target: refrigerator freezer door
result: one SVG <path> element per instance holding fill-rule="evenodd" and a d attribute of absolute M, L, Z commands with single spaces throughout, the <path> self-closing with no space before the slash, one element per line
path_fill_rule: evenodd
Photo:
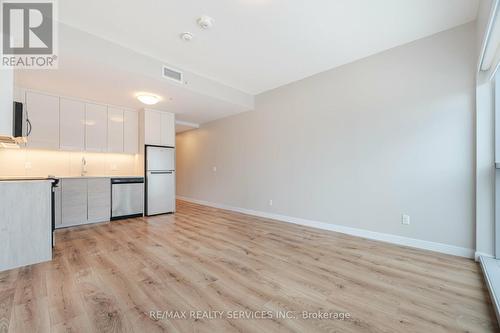
<path fill-rule="evenodd" d="M 175 171 L 147 171 L 147 215 L 152 215 L 175 212 Z"/>
<path fill-rule="evenodd" d="M 148 146 L 146 154 L 147 154 L 147 162 L 146 169 L 149 171 L 162 171 L 175 170 L 175 148 L 158 147 Z"/>

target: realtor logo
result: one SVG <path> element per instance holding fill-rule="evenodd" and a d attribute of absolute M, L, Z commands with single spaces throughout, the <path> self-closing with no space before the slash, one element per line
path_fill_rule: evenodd
<path fill-rule="evenodd" d="M 57 32 L 57 24 L 55 14 L 55 4 L 53 0 L 38 1 L 34 0 L 28 2 L 20 0 L 1 0 L 2 34 L 2 52 L 1 67 L 28 68 L 40 68 L 44 69 L 57 68 L 57 56 L 55 52 Z"/>

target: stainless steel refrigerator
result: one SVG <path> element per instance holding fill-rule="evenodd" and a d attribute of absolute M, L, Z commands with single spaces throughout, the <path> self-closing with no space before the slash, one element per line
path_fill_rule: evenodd
<path fill-rule="evenodd" d="M 156 146 L 146 146 L 145 151 L 146 188 L 145 213 L 148 216 L 175 212 L 175 148 Z"/>

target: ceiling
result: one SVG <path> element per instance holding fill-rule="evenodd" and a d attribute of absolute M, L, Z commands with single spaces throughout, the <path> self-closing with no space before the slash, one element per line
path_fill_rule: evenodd
<path fill-rule="evenodd" d="M 161 0 L 126 1 L 122 0 L 59 0 L 59 21 L 152 57 L 253 95 L 382 51 L 465 23 L 476 19 L 478 0 L 286 0 Z M 215 19 L 214 28 L 205 32 L 196 26 L 196 18 L 204 13 Z M 189 43 L 180 40 L 179 33 L 190 30 L 195 38 Z"/>
<path fill-rule="evenodd" d="M 199 77 L 194 74 L 185 72 L 186 83 L 180 84 L 161 77 L 162 62 L 76 29 L 60 24 L 59 29 L 59 61 L 57 70 L 15 70 L 15 84 L 21 87 L 48 92 L 67 97 L 79 98 L 100 103 L 136 109 L 137 110 L 146 107 L 135 98 L 141 91 L 161 96 L 160 102 L 150 108 L 176 113 L 176 120 L 199 124 L 253 109 L 253 96 L 247 95 L 233 89 Z"/>

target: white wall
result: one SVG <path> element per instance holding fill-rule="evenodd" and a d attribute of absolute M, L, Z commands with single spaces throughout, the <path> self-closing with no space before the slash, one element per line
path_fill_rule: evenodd
<path fill-rule="evenodd" d="M 177 135 L 177 195 L 227 205 L 419 239 L 471 249 L 475 247 L 474 202 L 474 117 L 476 50 L 476 24 L 468 24 L 367 58 L 258 95 L 255 110 L 206 124 L 199 129 Z M 411 224 L 407 227 L 400 223 L 402 212 L 411 215 Z"/>

